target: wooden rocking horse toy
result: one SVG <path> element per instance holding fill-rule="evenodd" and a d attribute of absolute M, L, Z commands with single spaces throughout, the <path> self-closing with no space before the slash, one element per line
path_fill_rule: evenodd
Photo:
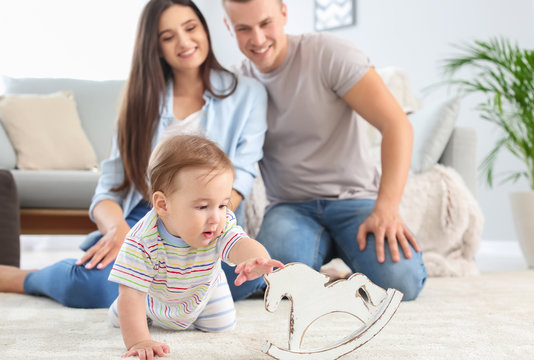
<path fill-rule="evenodd" d="M 364 344 L 381 331 L 394 314 L 401 301 L 403 294 L 397 290 L 391 289 L 385 290 L 371 282 L 365 275 L 359 273 L 353 274 L 348 280 L 340 280 L 326 286 L 330 278 L 301 263 L 292 263 L 265 276 L 267 287 L 265 294 L 265 306 L 268 311 L 274 312 L 285 295 L 291 302 L 289 334 L 289 349 L 282 349 L 267 341 L 263 348 L 263 352 L 276 359 L 284 360 L 293 359 L 336 359 L 354 350 Z M 363 325 L 351 334 L 335 344 L 320 349 L 310 350 L 302 349 L 301 345 L 306 331 L 313 322 L 323 316 L 334 312 L 343 312 L 351 314 L 361 321 Z"/>

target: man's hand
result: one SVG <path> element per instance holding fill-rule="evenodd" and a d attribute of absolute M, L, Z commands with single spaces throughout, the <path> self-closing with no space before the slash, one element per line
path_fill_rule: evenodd
<path fill-rule="evenodd" d="M 85 254 L 76 262 L 76 265 L 82 265 L 87 262 L 88 262 L 85 266 L 86 269 L 92 269 L 96 266 L 99 270 L 104 268 L 114 261 L 117 256 L 124 241 L 125 237 L 130 229 L 126 222 L 123 224 L 107 232 L 97 243 L 87 250 Z"/>
<path fill-rule="evenodd" d="M 155 355 L 163 357 L 170 352 L 170 348 L 168 345 L 151 340 L 145 340 L 133 345 L 122 357 L 131 357 L 138 356 L 140 360 L 153 360 Z"/>
<path fill-rule="evenodd" d="M 253 258 L 245 261 L 241 263 L 236 266 L 235 273 L 239 274 L 235 280 L 235 285 L 239 286 L 247 281 L 253 280 L 265 274 L 271 273 L 275 267 L 284 268 L 284 265 L 279 261 L 271 259 L 268 260 L 264 258 Z"/>
<path fill-rule="evenodd" d="M 412 258 L 412 253 L 409 244 L 419 253 L 420 248 L 415 238 L 405 225 L 397 211 L 391 211 L 382 210 L 376 207 L 369 217 L 363 222 L 359 228 L 357 236 L 357 241 L 362 252 L 366 247 L 366 237 L 368 233 L 374 233 L 376 240 L 376 251 L 378 262 L 383 263 L 385 260 L 385 239 L 387 239 L 393 261 L 396 262 L 400 261 L 399 244 L 403 251 L 406 258 Z"/>

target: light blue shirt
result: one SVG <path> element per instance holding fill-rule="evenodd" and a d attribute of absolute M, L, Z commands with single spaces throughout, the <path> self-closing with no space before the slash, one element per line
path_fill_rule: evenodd
<path fill-rule="evenodd" d="M 201 110 L 201 127 L 206 137 L 218 144 L 221 149 L 225 152 L 235 167 L 235 177 L 233 188 L 245 197 L 251 192 L 254 179 L 257 175 L 256 164 L 262 157 L 262 150 L 266 128 L 267 94 L 263 86 L 254 79 L 238 75 L 238 84 L 234 93 L 228 97 L 220 100 L 207 91 L 203 95 L 205 103 Z M 120 154 L 117 144 L 117 138 L 115 133 L 110 157 L 101 163 L 101 173 L 89 211 L 91 218 L 94 222 L 93 210 L 97 203 L 106 199 L 111 199 L 123 207 L 124 217 L 128 216 L 131 211 L 142 199 L 142 195 L 134 188 L 120 192 L 112 192 L 111 189 L 120 185 L 123 181 L 124 171 Z M 152 143 L 152 150 L 161 139 L 165 130 L 175 119 L 173 111 L 173 87 L 171 82 L 168 87 L 165 101 L 162 105 L 161 115 Z M 213 89 L 217 94 L 230 86 L 232 80 L 229 74 L 222 72 L 212 71 L 210 78 Z"/>

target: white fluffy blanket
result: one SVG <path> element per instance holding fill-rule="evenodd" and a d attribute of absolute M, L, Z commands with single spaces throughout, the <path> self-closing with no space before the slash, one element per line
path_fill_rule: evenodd
<path fill-rule="evenodd" d="M 479 246 L 483 225 L 483 215 L 477 202 L 455 170 L 437 164 L 431 171 L 410 175 L 406 185 L 400 208 L 401 215 L 410 229 L 416 236 L 423 250 L 423 257 L 429 276 L 457 276 L 474 275 L 479 273 L 475 260 L 475 255 Z"/>
<path fill-rule="evenodd" d="M 423 257 L 429 276 L 459 276 L 474 275 L 479 273 L 475 260 L 475 254 L 478 248 L 483 226 L 483 216 L 477 202 L 455 170 L 437 164 L 431 171 L 410 175 L 407 182 L 400 208 L 401 215 L 407 225 L 416 236 L 423 250 Z M 265 207 L 267 203 L 263 183 L 259 177 L 255 183 L 253 191 L 245 203 L 245 212 L 247 224 L 246 230 L 251 237 L 255 237 L 260 227 Z"/>

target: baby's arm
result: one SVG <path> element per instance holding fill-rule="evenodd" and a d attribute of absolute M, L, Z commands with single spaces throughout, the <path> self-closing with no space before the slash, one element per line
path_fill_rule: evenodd
<path fill-rule="evenodd" d="M 232 248 L 228 256 L 233 263 L 238 264 L 234 272 L 239 274 L 235 281 L 235 285 L 239 286 L 246 281 L 253 280 L 265 274 L 272 272 L 274 267 L 284 268 L 284 266 L 281 262 L 271 259 L 266 249 L 258 241 L 245 237 L 238 240 Z"/>
<path fill-rule="evenodd" d="M 151 339 L 146 318 L 146 303 L 145 305 L 146 294 L 142 292 L 119 283 L 119 295 L 117 303 L 120 327 L 125 345 L 128 350 L 123 357 L 138 356 L 142 360 L 152 360 L 155 355 L 162 357 L 171 350 L 168 345 L 154 341 Z"/>

